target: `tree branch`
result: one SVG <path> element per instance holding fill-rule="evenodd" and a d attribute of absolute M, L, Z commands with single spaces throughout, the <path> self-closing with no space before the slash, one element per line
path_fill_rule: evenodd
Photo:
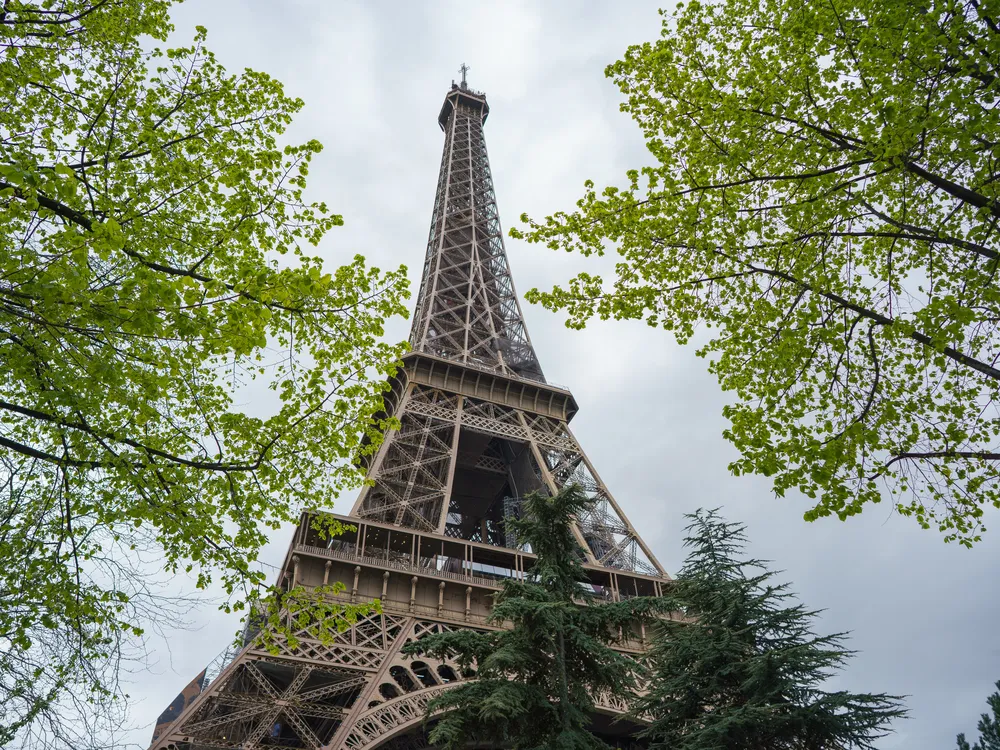
<path fill-rule="evenodd" d="M 81 461 L 65 458 L 61 458 L 52 454 L 44 452 L 26 445 L 10 440 L 0 434 L 0 446 L 8 448 L 22 455 L 37 459 L 61 466 L 75 466 L 89 468 L 97 468 L 101 466 L 100 462 L 86 461 Z"/>
<path fill-rule="evenodd" d="M 762 267 L 734 257 L 715 247 L 713 253 L 745 267 L 755 272 L 784 280 L 803 288 L 884 326 L 892 327 L 897 321 L 853 302 L 835 293 L 822 290 L 803 280 L 783 271 Z M 952 360 L 977 371 L 995 380 L 1000 381 L 1000 370 L 984 363 L 951 347 L 938 347 L 931 337 L 919 331 L 913 331 L 907 336 L 915 341 L 942 353 Z M 688 245 L 679 245 L 661 242 L 661 246 L 689 249 Z"/>

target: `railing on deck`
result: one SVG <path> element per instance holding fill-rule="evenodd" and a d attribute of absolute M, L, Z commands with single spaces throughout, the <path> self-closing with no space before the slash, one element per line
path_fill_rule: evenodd
<path fill-rule="evenodd" d="M 378 557 L 329 548 L 316 547 L 311 545 L 295 544 L 295 550 L 309 554 L 356 563 L 362 563 L 376 567 L 384 567 L 410 573 L 435 576 L 496 589 L 501 587 L 499 580 L 476 576 L 471 574 L 444 570 L 437 567 L 439 560 L 435 557 L 421 557 L 420 561 L 428 564 L 417 565 L 412 562 L 411 556 L 404 553 L 393 553 L 385 554 L 385 549 Z M 461 558 L 443 558 L 447 560 L 457 560 L 465 565 Z"/>

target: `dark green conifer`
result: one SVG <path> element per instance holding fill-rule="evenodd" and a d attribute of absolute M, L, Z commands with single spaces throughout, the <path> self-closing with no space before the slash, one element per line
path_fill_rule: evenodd
<path fill-rule="evenodd" d="M 487 632 L 466 630 L 430 635 L 404 648 L 406 654 L 455 659 L 464 670 L 476 665 L 477 679 L 457 685 L 431 702 L 428 715 L 443 712 L 430 733 L 431 742 L 446 750 L 455 750 L 470 742 L 485 742 L 518 750 L 596 750 L 611 747 L 588 730 L 594 706 L 594 694 L 628 698 L 635 690 L 635 662 L 611 647 L 619 641 L 621 628 L 627 629 L 655 607 L 654 600 L 635 599 L 616 603 L 598 602 L 582 583 L 587 578 L 580 562 L 580 547 L 570 528 L 571 519 L 589 506 L 589 498 L 574 485 L 552 497 L 536 494 L 525 497 L 521 519 L 513 521 L 520 541 L 528 544 L 537 558 L 524 581 L 508 580 L 496 598 L 491 620 L 496 624 L 507 623 L 509 629 Z"/>
<path fill-rule="evenodd" d="M 1000 680 L 996 684 L 998 691 L 987 697 L 987 702 L 992 711 L 992 718 L 989 714 L 983 713 L 977 726 L 980 733 L 980 738 L 978 742 L 970 746 L 963 733 L 957 736 L 958 750 L 1000 750 Z"/>
<path fill-rule="evenodd" d="M 844 634 L 818 636 L 811 630 L 817 613 L 794 601 L 787 584 L 779 584 L 762 561 L 743 558 L 744 526 L 723 522 L 714 510 L 693 513 L 684 544 L 690 551 L 670 593 L 674 607 L 684 611 L 689 621 L 665 620 L 659 625 L 650 655 L 650 691 L 638 701 L 637 710 L 652 722 L 642 735 L 650 740 L 650 747 L 677 750 L 822 750 L 874 747 L 874 741 L 888 733 L 891 720 L 906 715 L 898 696 L 823 690 L 826 680 L 843 667 L 851 653 L 843 647 Z"/>

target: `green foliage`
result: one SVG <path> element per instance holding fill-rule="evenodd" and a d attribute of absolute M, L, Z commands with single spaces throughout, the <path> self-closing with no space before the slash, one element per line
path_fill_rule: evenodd
<path fill-rule="evenodd" d="M 363 615 L 382 612 L 379 600 L 360 604 L 337 604 L 331 600 L 346 591 L 346 585 L 339 581 L 332 584 L 309 587 L 297 586 L 286 591 L 276 591 L 261 601 L 252 620 L 257 632 L 254 639 L 258 647 L 265 649 L 276 656 L 282 653 L 282 644 L 293 650 L 299 647 L 302 632 L 328 646 L 334 645 L 334 636 L 345 631 Z"/>
<path fill-rule="evenodd" d="M 507 581 L 497 595 L 490 620 L 497 625 L 507 625 L 508 629 L 486 632 L 468 630 L 428 635 L 402 649 L 408 655 L 426 654 L 438 659 L 454 659 L 464 671 L 476 668 L 476 679 L 454 686 L 430 702 L 427 717 L 443 712 L 430 734 L 430 742 L 449 750 L 465 747 L 465 742 L 489 742 L 518 750 L 588 750 L 610 746 L 587 731 L 595 695 L 627 698 L 635 691 L 637 664 L 611 647 L 620 641 L 620 627 L 626 630 L 653 611 L 656 602 L 639 599 L 616 603 L 597 603 L 578 582 L 586 579 L 579 561 L 579 545 L 571 530 L 570 520 L 591 502 L 578 486 L 568 487 L 552 498 L 536 493 L 525 498 L 523 518 L 513 523 L 520 541 L 529 544 L 537 558 L 524 581 Z"/>
<path fill-rule="evenodd" d="M 303 196 L 309 164 L 321 144 L 285 145 L 278 140 L 303 102 L 285 95 L 279 82 L 252 70 L 229 75 L 205 46 L 204 28 L 187 48 L 164 50 L 151 46 L 169 33 L 167 0 L 7 0 L 0 11 L 0 325 L 0 656 L 0 745 L 55 706 L 62 694 L 93 702 L 119 691 L 107 671 L 150 620 L 168 616 L 155 587 L 156 569 L 194 574 L 199 588 L 220 581 L 234 610 L 270 595 L 256 561 L 266 531 L 297 519 L 303 507 L 321 505 L 363 477 L 350 458 L 376 447 L 386 423 L 374 420 L 386 376 L 392 372 L 404 347 L 381 343 L 385 318 L 405 312 L 405 268 L 383 273 L 360 258 L 329 269 L 308 250 L 342 219 Z M 277 395 L 274 413 L 244 413 L 234 401 L 234 390 L 256 378 Z M 329 610 L 321 620 L 335 626 L 344 611 Z"/>
<path fill-rule="evenodd" d="M 294 651 L 301 643 L 300 638 L 303 633 L 327 646 L 333 645 L 337 634 L 344 632 L 363 616 L 382 612 L 380 600 L 349 604 L 339 603 L 334 600 L 347 589 L 345 583 L 338 581 L 309 588 L 299 585 L 286 589 L 280 586 L 269 587 L 264 596 L 254 597 L 252 610 L 244 617 L 245 629 L 238 637 L 236 645 L 241 645 L 252 637 L 257 646 L 277 656 L 286 646 Z M 319 539 L 326 540 L 348 532 L 356 532 L 358 527 L 341 522 L 330 513 L 315 511 L 310 514 L 310 528 L 317 532 Z"/>
<path fill-rule="evenodd" d="M 887 734 L 889 721 L 905 714 L 897 696 L 824 691 L 821 684 L 843 667 L 851 652 L 843 649 L 843 634 L 816 636 L 810 627 L 817 613 L 792 602 L 786 584 L 773 583 L 773 574 L 759 561 L 740 557 L 745 541 L 743 526 L 723 522 L 714 511 L 693 513 L 684 545 L 691 550 L 669 593 L 672 607 L 685 612 L 689 621 L 661 620 L 650 654 L 650 691 L 636 703 L 636 712 L 652 720 L 644 735 L 651 739 L 651 746 L 681 750 L 785 748 L 874 748 L 874 740 Z"/>
<path fill-rule="evenodd" d="M 713 332 L 699 352 L 733 400 L 723 412 L 731 424 L 724 434 L 742 454 L 729 468 L 771 477 L 777 495 L 796 488 L 815 502 L 806 519 L 835 515 L 843 520 L 889 494 L 899 512 L 968 546 L 980 539 L 984 507 L 1000 507 L 999 294 L 996 277 L 1000 254 L 1000 110 L 997 106 L 1000 47 L 1000 8 L 994 0 L 845 0 L 810 4 L 793 0 L 694 0 L 664 21 L 661 40 L 632 47 L 606 71 L 627 98 L 622 106 L 642 129 L 654 164 L 628 173 L 626 186 L 598 189 L 590 181 L 575 211 L 557 213 L 511 235 L 589 256 L 614 248 L 619 257 L 612 280 L 582 272 L 564 287 L 529 293 L 528 299 L 567 313 L 569 327 L 583 327 L 590 318 L 641 319 L 687 343 L 701 324 Z"/>
<path fill-rule="evenodd" d="M 986 713 L 982 714 L 977 726 L 980 733 L 980 738 L 978 742 L 970 746 L 963 732 L 957 736 L 957 742 L 958 750 L 1000 750 L 1000 680 L 996 684 L 998 691 L 989 696 L 987 700 L 992 712 L 992 716 Z"/>

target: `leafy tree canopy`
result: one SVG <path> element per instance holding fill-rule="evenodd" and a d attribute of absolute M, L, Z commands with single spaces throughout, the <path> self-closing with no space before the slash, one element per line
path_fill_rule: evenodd
<path fill-rule="evenodd" d="M 611 603 L 597 602 L 584 588 L 585 573 L 579 561 L 580 547 L 570 527 L 571 519 L 586 509 L 591 501 L 579 487 L 572 484 L 553 497 L 535 493 L 524 499 L 522 518 L 510 521 L 522 543 L 528 544 L 537 558 L 523 580 L 508 580 L 496 598 L 490 621 L 507 628 L 488 632 L 465 630 L 428 635 L 404 647 L 403 653 L 455 660 L 463 670 L 476 669 L 476 679 L 458 684 L 432 700 L 428 706 L 428 717 L 443 712 L 428 737 L 434 745 L 451 750 L 465 747 L 467 742 L 488 742 L 519 750 L 589 750 L 612 747 L 588 730 L 596 698 L 629 700 L 636 689 L 637 664 L 631 657 L 613 649 L 640 619 L 649 618 L 658 603 L 650 598 Z"/>
<path fill-rule="evenodd" d="M 843 647 L 843 634 L 817 636 L 811 629 L 816 613 L 792 601 L 787 585 L 773 582 L 774 575 L 761 561 L 743 558 L 744 527 L 724 522 L 714 511 L 693 513 L 685 541 L 690 553 L 669 592 L 671 606 L 686 613 L 688 620 L 663 620 L 657 629 L 649 659 L 649 691 L 637 702 L 635 711 L 651 721 L 642 735 L 650 739 L 650 746 L 675 750 L 716 750 L 875 748 L 874 741 L 887 733 L 890 720 L 905 715 L 896 696 L 823 690 L 823 683 L 844 666 L 851 653 Z"/>
<path fill-rule="evenodd" d="M 796 0 L 692 0 L 665 20 L 660 40 L 632 47 L 606 71 L 627 98 L 622 107 L 640 125 L 653 165 L 630 171 L 626 187 L 595 188 L 591 181 L 573 212 L 560 212 L 511 234 L 587 256 L 613 249 L 619 257 L 612 279 L 583 272 L 564 286 L 528 297 L 568 316 L 568 326 L 583 327 L 590 318 L 642 319 L 686 343 L 701 323 L 713 331 L 699 351 L 732 399 L 724 413 L 731 424 L 724 434 L 742 454 L 729 468 L 769 476 L 778 495 L 795 488 L 816 502 L 805 518 L 835 515 L 843 520 L 889 494 L 898 511 L 969 546 L 981 537 L 984 508 L 1000 506 L 1000 367 L 1000 292 L 998 288 L 1000 197 L 1000 6 L 993 0 L 843 0 L 808 4 Z"/>
<path fill-rule="evenodd" d="M 996 683 L 997 691 L 987 698 L 987 702 L 990 707 L 992 715 L 983 713 L 977 725 L 980 734 L 979 741 L 970 746 L 963 733 L 958 735 L 957 740 L 958 750 L 1000 750 L 1000 680 Z"/>
<path fill-rule="evenodd" d="M 325 503 L 362 476 L 347 459 L 376 445 L 384 425 L 371 419 L 381 402 L 381 384 L 403 350 L 381 342 L 385 318 L 404 313 L 405 268 L 383 273 L 359 258 L 330 269 L 309 249 L 342 219 L 304 196 L 308 167 L 321 144 L 284 145 L 280 136 L 303 102 L 284 93 L 280 83 L 251 69 L 230 75 L 206 47 L 203 28 L 188 47 L 166 50 L 153 47 L 169 33 L 168 0 L 6 0 L 0 8 L 0 315 L 0 693 L 0 745 L 52 707 L 60 695 L 112 690 L 98 665 L 120 654 L 121 638 L 142 633 L 145 615 L 161 604 L 147 574 L 151 567 L 191 571 L 202 588 L 215 579 L 239 602 L 264 580 L 254 564 L 266 530 L 295 519 L 303 506 Z M 261 377 L 275 395 L 276 409 L 245 414 L 234 401 L 234 385 Z"/>

